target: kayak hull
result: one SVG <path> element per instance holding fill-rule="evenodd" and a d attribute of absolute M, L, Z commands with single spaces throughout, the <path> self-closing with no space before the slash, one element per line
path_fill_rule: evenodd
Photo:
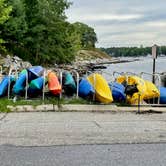
<path fill-rule="evenodd" d="M 125 87 L 123 85 L 116 82 L 112 82 L 108 84 L 110 85 L 109 86 L 112 92 L 112 94 L 114 101 L 120 102 L 124 102 L 126 100 L 126 96 L 124 92 L 125 92 Z"/>
<path fill-rule="evenodd" d="M 166 104 L 166 87 L 160 87 L 160 104 Z"/>
<path fill-rule="evenodd" d="M 57 75 L 53 72 L 49 72 L 48 75 L 48 88 L 53 95 L 59 95 L 62 91 L 62 87 L 59 82 Z"/>
<path fill-rule="evenodd" d="M 91 75 L 87 77 L 87 79 L 93 87 L 95 90 L 95 94 L 96 100 L 102 103 L 103 103 L 107 104 L 112 102 L 113 100 L 112 94 L 108 84 L 106 80 L 102 77 L 102 75 L 95 73 L 96 74 L 91 74 Z"/>
<path fill-rule="evenodd" d="M 79 87 L 79 96 L 82 97 L 86 97 L 91 95 L 95 93 L 95 91 L 93 87 L 88 81 L 88 80 L 83 78 L 83 79 L 80 80 Z"/>
<path fill-rule="evenodd" d="M 64 73 L 63 74 L 63 87 L 66 94 L 66 95 L 70 95 L 69 96 L 74 94 L 76 91 L 76 84 L 74 79 L 72 75 L 70 74 L 72 73 L 66 72 Z"/>
<path fill-rule="evenodd" d="M 0 97 L 4 96 L 7 92 L 9 84 L 9 80 L 11 85 L 14 81 L 14 76 L 10 76 L 9 78 L 9 76 L 5 76 L 2 80 L 0 84 Z"/>

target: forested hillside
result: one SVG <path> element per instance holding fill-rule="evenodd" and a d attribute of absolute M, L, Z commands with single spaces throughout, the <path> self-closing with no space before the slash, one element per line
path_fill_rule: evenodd
<path fill-rule="evenodd" d="M 149 47 L 111 47 L 109 48 L 100 48 L 101 50 L 105 52 L 109 55 L 116 57 L 126 56 L 130 56 L 134 57 L 139 56 L 148 56 L 146 55 L 151 54 L 152 51 L 150 50 L 153 48 Z M 157 51 L 159 56 L 161 53 L 162 55 L 166 55 L 166 46 L 160 46 L 161 47 L 158 47 Z"/>
<path fill-rule="evenodd" d="M 24 60 L 28 60 L 33 64 L 42 64 L 67 63 L 72 61 L 75 57 L 76 52 L 81 49 L 85 49 L 94 48 L 97 41 L 97 37 L 95 32 L 93 28 L 83 23 L 77 22 L 72 24 L 68 22 L 66 17 L 65 12 L 72 4 L 66 0 L 17 0 L 0 0 L 0 54 L 4 55 L 8 54 L 12 55 L 16 55 Z"/>

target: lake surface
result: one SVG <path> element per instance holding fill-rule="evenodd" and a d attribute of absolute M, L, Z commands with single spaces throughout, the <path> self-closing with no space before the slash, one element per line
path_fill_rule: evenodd
<path fill-rule="evenodd" d="M 119 72 L 130 72 L 134 73 L 139 74 L 142 72 L 152 73 L 153 67 L 153 60 L 152 58 L 148 56 L 149 57 L 141 57 L 140 56 L 139 61 L 137 61 L 125 63 L 111 64 L 107 65 L 107 69 L 106 69 L 102 71 L 107 73 L 103 73 L 107 80 L 109 79 L 110 81 L 110 75 L 112 75 L 114 71 Z M 158 57 L 156 60 L 156 71 L 157 73 L 166 72 L 166 57 Z M 130 58 L 122 58 L 125 59 L 132 59 Z"/>

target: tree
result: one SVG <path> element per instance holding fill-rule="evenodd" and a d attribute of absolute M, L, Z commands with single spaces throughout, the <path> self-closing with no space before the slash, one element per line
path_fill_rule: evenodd
<path fill-rule="evenodd" d="M 27 25 L 25 19 L 25 8 L 24 4 L 22 0 L 8 0 L 8 5 L 11 5 L 13 9 L 11 13 L 10 14 L 10 18 L 5 23 L 2 28 L 3 35 L 2 35 L 6 42 L 6 48 L 7 46 L 9 53 L 10 51 L 13 52 L 15 54 L 17 54 L 22 53 L 21 49 L 24 49 L 24 43 L 23 45 L 25 35 L 27 31 Z"/>
<path fill-rule="evenodd" d="M 5 0 L 0 0 L 0 24 L 3 24 L 9 17 L 10 11 L 11 13 L 12 7 L 11 6 L 7 6 L 5 2 Z"/>
<path fill-rule="evenodd" d="M 82 48 L 94 48 L 95 46 L 96 41 L 97 43 L 97 37 L 95 32 L 94 29 L 85 24 L 78 22 L 77 22 L 73 24 L 76 30 L 80 37 L 81 43 Z"/>
<path fill-rule="evenodd" d="M 12 10 L 12 7 L 11 6 L 7 6 L 7 3 L 6 5 L 5 0 L 0 0 L 0 25 L 2 25 L 5 21 L 9 19 L 9 15 Z M 3 48 L 2 43 L 4 43 L 4 41 L 1 37 L 2 33 L 0 30 L 0 50 L 4 50 L 4 46 Z"/>
<path fill-rule="evenodd" d="M 22 58 L 22 59 L 31 61 L 31 63 L 36 64 L 48 64 L 70 62 L 74 57 L 74 47 L 72 43 L 71 31 L 72 25 L 66 21 L 66 16 L 64 11 L 72 4 L 64 0 L 8 0 L 8 4 L 13 6 L 13 10 L 10 15 L 10 19 L 1 26 L 3 37 L 6 41 L 5 45 L 8 49 L 8 51 Z"/>
<path fill-rule="evenodd" d="M 65 0 L 39 0 L 41 1 L 35 0 L 25 0 L 26 10 L 26 20 L 28 25 L 28 29 L 27 36 L 25 39 L 25 45 L 28 50 L 29 54 L 33 56 L 30 57 L 31 60 L 32 58 L 34 63 L 57 63 L 70 62 L 72 57 L 73 58 L 74 58 L 74 54 L 72 52 L 72 47 L 70 42 L 69 44 L 68 36 L 67 32 L 69 24 L 65 21 L 66 17 L 64 11 L 64 10 L 68 8 L 70 4 Z"/>

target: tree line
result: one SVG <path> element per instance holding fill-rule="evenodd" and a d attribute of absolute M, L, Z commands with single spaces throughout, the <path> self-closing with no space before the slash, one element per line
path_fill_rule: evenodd
<path fill-rule="evenodd" d="M 152 47 L 146 47 L 140 46 L 142 47 L 116 47 L 104 48 L 100 48 L 101 50 L 105 52 L 111 56 L 116 57 L 131 57 L 146 56 L 150 54 L 151 54 L 152 50 Z M 166 55 L 166 46 L 158 46 L 157 50 L 157 54 L 159 55 L 163 54 L 161 55 Z"/>
<path fill-rule="evenodd" d="M 47 65 L 57 63 L 67 63 L 71 62 L 74 58 L 76 52 L 80 49 L 94 48 L 97 41 L 97 37 L 95 32 L 93 28 L 81 22 L 77 22 L 72 24 L 67 21 L 67 17 L 64 12 L 73 4 L 65 0 L 0 0 L 0 53 L 5 54 L 9 53 L 13 55 L 17 55 L 24 60 L 28 60 L 33 64 L 43 64 Z"/>

